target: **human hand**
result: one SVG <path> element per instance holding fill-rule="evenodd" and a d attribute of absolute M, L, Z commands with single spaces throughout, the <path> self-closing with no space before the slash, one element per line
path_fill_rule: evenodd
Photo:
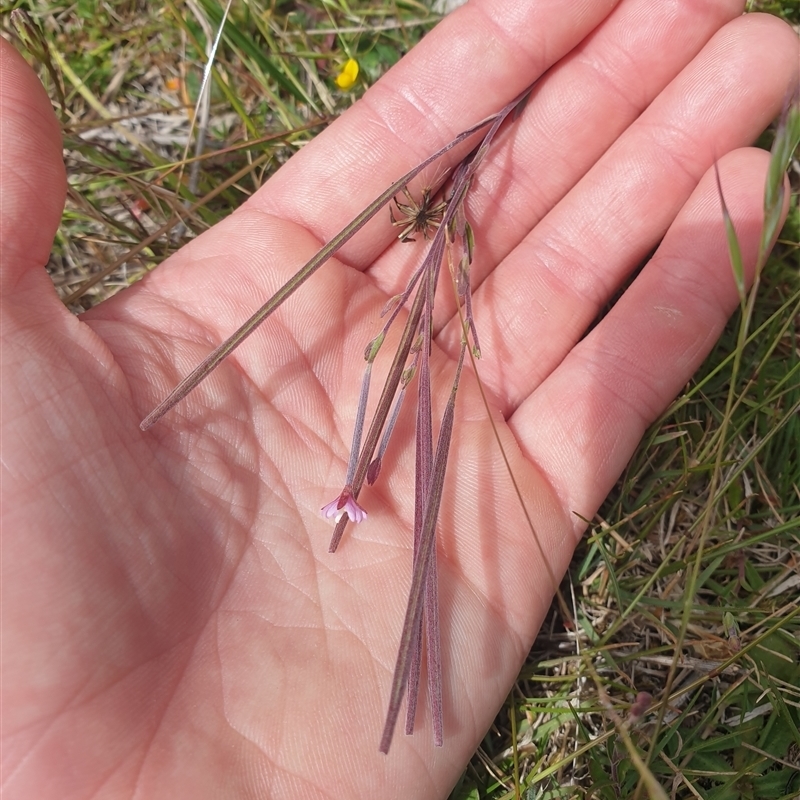
<path fill-rule="evenodd" d="M 562 5 L 473 2 L 446 20 L 330 129 L 305 148 L 241 209 L 165 263 L 149 279 L 76 319 L 59 304 L 43 268 L 64 200 L 59 133 L 44 92 L 22 60 L 1 41 L 2 461 L 3 790 L 8 798 L 156 797 L 414 797 L 446 795 L 493 718 L 533 640 L 584 526 L 607 494 L 645 430 L 697 368 L 737 303 L 711 165 L 716 158 L 747 262 L 752 268 L 759 232 L 767 155 L 744 147 L 776 115 L 797 68 L 797 40 L 787 26 L 763 15 L 738 18 L 742 2 L 652 4 L 643 0 L 579 0 L 567 14 Z M 415 737 L 396 736 L 389 756 L 377 752 L 408 587 L 413 509 L 413 414 L 405 414 L 377 485 L 361 496 L 370 520 L 350 529 L 335 556 L 326 552 L 331 529 L 318 510 L 341 490 L 366 343 L 377 332 L 379 310 L 405 283 L 416 248 L 398 242 L 385 214 L 347 245 L 192 395 L 146 434 L 137 423 L 166 392 L 386 185 L 469 124 L 499 109 L 553 63 L 519 119 L 501 135 L 471 192 L 468 209 L 476 233 L 475 314 L 484 354 L 480 372 L 505 423 L 499 428 L 538 531 L 535 541 L 517 505 L 470 371 L 463 376 L 438 542 L 445 668 L 445 747 L 433 749 L 422 702 Z M 446 393 L 461 331 L 443 292 L 433 367 L 439 402 Z M 599 326 L 582 338 L 592 319 L 666 232 L 657 253 Z"/>

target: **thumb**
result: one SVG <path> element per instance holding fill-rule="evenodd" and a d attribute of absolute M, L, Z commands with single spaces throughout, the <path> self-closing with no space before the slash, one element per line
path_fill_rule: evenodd
<path fill-rule="evenodd" d="M 44 88 L 34 73 L 12 45 L 0 37 L 0 295 L 3 306 L 43 310 L 42 304 L 50 306 L 46 299 L 56 302 L 56 296 L 44 270 L 64 205 L 66 190 L 66 180 L 59 126 Z"/>

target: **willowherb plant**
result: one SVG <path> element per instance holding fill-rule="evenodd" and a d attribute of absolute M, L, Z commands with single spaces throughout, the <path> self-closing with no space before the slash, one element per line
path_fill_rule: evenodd
<path fill-rule="evenodd" d="M 336 522 L 328 552 L 335 553 L 349 521 L 362 522 L 368 513 L 357 501 L 365 481 L 372 484 L 379 478 L 382 461 L 412 379 L 417 377 L 417 400 L 415 458 L 415 502 L 412 579 L 380 749 L 388 754 L 404 694 L 408 693 L 405 733 L 412 734 L 418 697 L 424 637 L 427 657 L 428 693 L 431 705 L 434 743 L 441 747 L 444 735 L 435 535 L 454 420 L 456 396 L 468 346 L 473 357 L 481 355 L 472 310 L 469 274 L 474 250 L 473 232 L 466 218 L 465 203 L 473 178 L 486 156 L 497 132 L 510 115 L 519 116 L 532 86 L 503 109 L 459 134 L 453 140 L 393 183 L 335 236 L 228 339 L 216 349 L 141 422 L 142 431 L 148 429 L 195 388 L 224 359 L 370 219 L 393 200 L 399 219 L 390 207 L 390 221 L 401 229 L 398 239 L 409 242 L 417 233 L 430 243 L 427 252 L 402 293 L 391 300 L 381 314 L 386 319 L 380 333 L 365 347 L 365 364 L 347 471 L 341 493 L 321 510 L 324 516 Z M 434 447 L 430 366 L 433 312 L 442 264 L 447 260 L 462 324 L 462 342 L 452 386 Z M 454 168 L 440 196 L 426 188 L 417 202 L 408 188 L 414 176 L 480 131 L 485 131 L 479 145 Z M 364 435 L 372 367 L 390 328 L 409 301 L 407 319 L 373 417 Z M 401 192 L 406 202 L 396 199 Z"/>

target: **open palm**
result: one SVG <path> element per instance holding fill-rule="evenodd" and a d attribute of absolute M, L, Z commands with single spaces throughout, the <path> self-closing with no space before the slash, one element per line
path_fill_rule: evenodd
<path fill-rule="evenodd" d="M 60 306 L 43 269 L 65 196 L 58 130 L 47 100 L 31 71 L 2 40 L 2 475 L 3 791 L 10 798 L 272 798 L 441 797 L 453 784 L 513 682 L 583 528 L 619 474 L 645 429 L 696 370 L 737 302 L 710 165 L 719 157 L 723 186 L 751 266 L 756 246 L 766 154 L 744 148 L 776 113 L 797 68 L 797 38 L 773 17 L 743 17 L 739 1 L 652 3 L 641 0 L 581 0 L 570 5 L 474 1 L 448 19 L 332 127 L 296 156 L 250 201 L 135 287 L 76 320 Z M 553 65 L 519 120 L 505 129 L 472 190 L 467 209 L 476 232 L 475 315 L 483 346 L 482 375 L 538 535 L 533 538 L 512 491 L 470 370 L 463 376 L 438 543 L 445 679 L 445 747 L 432 747 L 427 710 L 420 708 L 415 737 L 397 735 L 388 757 L 377 750 L 408 589 L 413 508 L 413 410 L 407 405 L 377 484 L 360 495 L 370 519 L 349 529 L 336 555 L 326 552 L 332 528 L 318 510 L 341 491 L 366 344 L 376 333 L 381 306 L 404 285 L 420 246 L 400 243 L 383 213 L 299 291 L 191 396 L 145 434 L 137 424 L 166 392 L 385 186 L 469 124 L 497 110 Z M 449 387 L 460 335 L 452 301 L 442 292 L 432 376 L 440 409 Z M 660 249 L 602 323 L 583 336 L 597 314 L 664 235 Z"/>

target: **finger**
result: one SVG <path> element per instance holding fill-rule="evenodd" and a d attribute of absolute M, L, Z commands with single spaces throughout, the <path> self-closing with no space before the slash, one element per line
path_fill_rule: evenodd
<path fill-rule="evenodd" d="M 537 86 L 520 119 L 499 136 L 471 188 L 466 210 L 476 239 L 476 259 L 470 270 L 473 292 L 485 278 L 577 182 L 677 74 L 692 60 L 717 30 L 743 11 L 740 0 L 700 5 L 688 2 L 654 4 L 648 0 L 628 0 L 619 4 L 590 37 L 552 68 Z M 419 260 L 419 251 L 406 247 L 390 249 L 369 273 L 389 296 L 399 292 L 410 271 L 409 260 Z M 452 293 L 444 292 L 438 300 L 435 327 L 439 328 L 456 313 Z"/>
<path fill-rule="evenodd" d="M 648 425 L 655 420 L 708 355 L 739 299 L 729 259 L 720 202 L 713 170 L 709 170 L 673 223 L 654 256 L 611 311 L 515 413 L 510 421 L 524 451 L 544 470 L 567 509 L 591 519 L 629 459 Z M 763 219 L 763 192 L 769 157 L 764 151 L 749 149 L 728 154 L 719 164 L 725 199 L 737 229 L 745 263 L 752 276 Z M 574 520 L 576 532 L 584 527 L 576 515 Z"/>
<path fill-rule="evenodd" d="M 63 208 L 66 190 L 65 172 L 61 152 L 61 135 L 50 102 L 40 82 L 13 46 L 0 37 L 0 118 L 2 122 L 2 146 L 0 150 L 0 293 L 5 311 L 13 314 L 13 319 L 4 316 L 4 333 L 13 321 L 24 317 L 30 321 L 30 314 L 37 316 L 44 310 L 39 304 L 45 304 L 48 311 L 59 305 L 51 283 L 44 269 Z"/>
<path fill-rule="evenodd" d="M 797 78 L 798 41 L 789 27 L 771 16 L 749 15 L 733 21 L 717 34 L 697 58 L 675 79 L 576 187 L 480 287 L 474 302 L 476 322 L 487 358 L 483 361 L 483 377 L 508 415 L 565 356 L 620 285 L 654 247 L 713 159 L 736 147 L 750 143 L 780 110 L 788 86 Z M 456 319 L 438 339 L 452 354 L 461 336 Z"/>

